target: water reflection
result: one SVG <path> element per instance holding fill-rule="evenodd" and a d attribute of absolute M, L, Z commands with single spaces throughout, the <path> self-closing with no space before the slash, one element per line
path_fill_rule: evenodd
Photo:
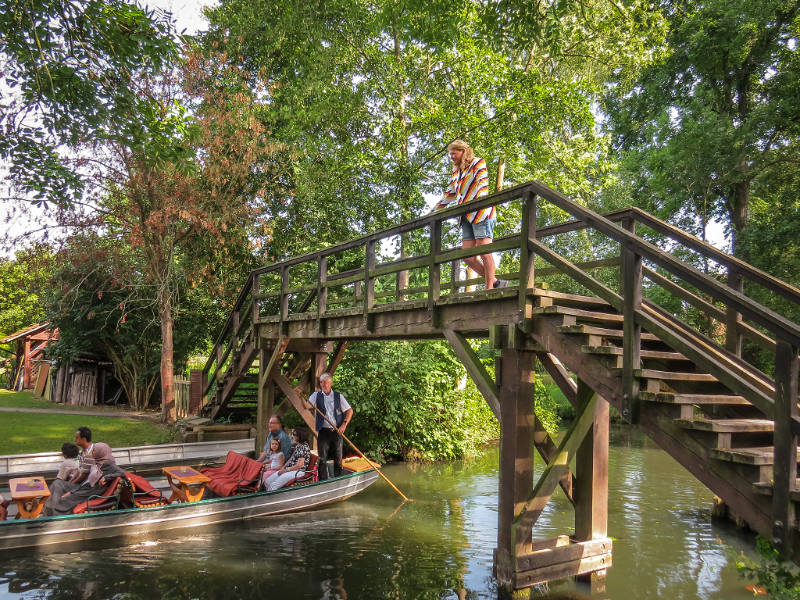
<path fill-rule="evenodd" d="M 492 574 L 492 551 L 496 543 L 497 449 L 492 449 L 474 461 L 431 465 L 393 465 L 386 468 L 387 475 L 415 501 L 401 504 L 389 486 L 379 482 L 349 502 L 306 514 L 270 518 L 172 539 L 153 540 L 126 547 L 0 561 L 0 598 L 114 600 L 265 598 L 295 599 L 418 598 L 471 600 L 498 597 Z M 612 432 L 609 532 L 617 541 L 605 593 L 596 597 L 618 600 L 657 598 L 743 599 L 749 596 L 731 564 L 731 554 L 751 544 L 731 527 L 710 523 L 711 494 L 670 458 L 641 435 L 626 429 Z M 572 509 L 559 490 L 541 517 L 535 536 L 540 539 L 572 531 Z M 585 598 L 589 591 L 585 586 L 563 581 L 537 591 L 558 597 Z"/>

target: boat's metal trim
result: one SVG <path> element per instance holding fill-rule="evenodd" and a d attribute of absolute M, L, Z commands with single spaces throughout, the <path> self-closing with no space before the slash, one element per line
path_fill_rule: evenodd
<path fill-rule="evenodd" d="M 369 470 L 316 483 L 247 495 L 204 500 L 199 502 L 148 508 L 132 509 L 77 515 L 66 515 L 26 520 L 0 522 L 0 553 L 33 547 L 55 549 L 59 546 L 92 540 L 117 538 L 127 540 L 151 536 L 155 533 L 194 528 L 314 508 L 348 498 L 372 484 L 378 477 L 377 471 Z"/>

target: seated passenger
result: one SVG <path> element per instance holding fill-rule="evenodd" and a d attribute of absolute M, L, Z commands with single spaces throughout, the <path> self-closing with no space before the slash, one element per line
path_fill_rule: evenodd
<path fill-rule="evenodd" d="M 57 479 L 68 480 L 80 469 L 80 463 L 78 458 L 80 450 L 75 444 L 69 443 L 62 444 L 61 452 L 64 459 L 60 467 L 57 475 Z"/>
<path fill-rule="evenodd" d="M 280 438 L 274 437 L 270 442 L 268 466 L 263 475 L 261 475 L 266 487 L 266 480 L 272 475 L 281 469 L 284 465 L 284 457 Z"/>
<path fill-rule="evenodd" d="M 279 489 L 305 474 L 304 468 L 309 464 L 311 456 L 308 443 L 309 435 L 308 429 L 304 427 L 296 427 L 291 437 L 296 438 L 297 444 L 290 458 L 284 466 L 265 480 L 265 484 L 270 492 Z"/>
<path fill-rule="evenodd" d="M 109 482 L 118 477 L 125 477 L 124 471 L 117 466 L 110 447 L 104 443 L 91 443 L 91 431 L 86 427 L 80 427 L 76 434 L 76 443 L 82 450 L 80 454 L 80 466 L 78 471 L 71 481 L 56 479 L 50 487 L 51 496 L 46 500 L 42 515 L 47 516 L 70 514 L 80 504 L 88 500 L 90 496 L 103 494 Z"/>

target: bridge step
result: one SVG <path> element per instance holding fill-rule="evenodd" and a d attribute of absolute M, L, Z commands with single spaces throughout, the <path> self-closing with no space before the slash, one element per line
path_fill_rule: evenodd
<path fill-rule="evenodd" d="M 614 339 L 620 339 L 624 336 L 622 330 L 604 328 L 587 325 L 580 324 L 576 325 L 566 325 L 555 327 L 559 333 L 570 334 L 577 334 L 592 335 Z M 644 341 L 661 341 L 658 337 L 652 334 L 646 333 L 642 333 L 640 338 Z"/>
<path fill-rule="evenodd" d="M 533 309 L 533 314 L 544 315 L 560 315 L 566 317 L 571 317 L 575 320 L 594 322 L 605 322 L 622 323 L 624 319 L 619 313 L 609 313 L 594 311 L 588 311 L 570 307 L 560 306 L 547 306 L 545 307 L 538 307 Z M 573 325 L 577 323 L 564 323 L 564 325 Z"/>
<path fill-rule="evenodd" d="M 610 305 L 605 301 L 599 298 L 576 295 L 558 292 L 550 290 L 541 290 L 537 289 L 534 294 L 528 294 L 541 298 L 547 298 L 552 300 L 560 306 L 570 306 L 576 308 L 584 308 L 593 307 L 610 309 Z"/>
<path fill-rule="evenodd" d="M 644 401 L 677 404 L 708 405 L 750 405 L 751 403 L 741 396 L 729 395 L 707 394 L 682 394 L 663 392 L 651 392 L 641 391 L 639 394 L 639 399 Z"/>
<path fill-rule="evenodd" d="M 634 371 L 634 376 L 643 379 L 647 379 L 671 381 L 700 382 L 718 382 L 717 378 L 712 375 L 704 373 L 674 372 L 663 371 L 648 369 L 640 369 Z M 621 376 L 622 369 L 614 369 L 614 371 L 621 371 L 616 375 Z"/>
<path fill-rule="evenodd" d="M 773 464 L 774 460 L 774 449 L 770 446 L 765 447 L 740 448 L 728 449 L 709 449 L 709 456 L 714 459 L 727 461 L 746 465 L 759 466 L 769 466 Z M 798 462 L 800 462 L 800 447 L 798 450 Z"/>
<path fill-rule="evenodd" d="M 773 481 L 765 482 L 754 483 L 753 486 L 756 492 L 762 495 L 769 496 L 773 495 Z M 800 479 L 797 478 L 795 486 L 796 491 L 791 492 L 790 495 L 791 499 L 796 502 L 800 501 Z"/>
<path fill-rule="evenodd" d="M 760 419 L 723 419 L 699 420 L 675 419 L 675 423 L 684 428 L 719 433 L 753 433 L 774 432 L 774 423 L 772 420 Z"/>
<path fill-rule="evenodd" d="M 640 353 L 641 358 L 681 361 L 690 361 L 686 357 L 679 353 L 673 352 L 645 350 L 641 350 Z M 615 346 L 581 346 L 581 351 L 586 354 L 609 355 L 621 356 L 624 348 Z"/>

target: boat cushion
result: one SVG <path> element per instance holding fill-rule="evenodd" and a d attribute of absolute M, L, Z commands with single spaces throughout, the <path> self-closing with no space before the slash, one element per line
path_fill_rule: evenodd
<path fill-rule="evenodd" d="M 206 486 L 219 496 L 233 496 L 241 479 L 258 479 L 264 464 L 229 450 L 224 466 L 214 468 L 210 467 L 204 468 L 199 471 L 212 480 Z"/>
<path fill-rule="evenodd" d="M 93 498 L 78 505 L 72 510 L 73 514 L 80 514 L 88 512 L 88 507 L 95 509 L 102 510 L 116 506 L 120 490 L 121 478 L 117 477 L 110 481 L 106 487 L 97 495 L 102 497 Z"/>
<path fill-rule="evenodd" d="M 308 466 L 305 470 L 305 475 L 296 478 L 285 485 L 284 487 L 291 487 L 295 485 L 302 485 L 318 481 L 318 453 L 312 450 Z"/>
<path fill-rule="evenodd" d="M 137 495 L 126 499 L 138 505 L 165 504 L 167 502 L 160 491 L 155 488 L 145 477 L 126 471 L 125 472 L 132 487 L 131 493 Z M 135 497 L 135 502 L 132 501 Z"/>

